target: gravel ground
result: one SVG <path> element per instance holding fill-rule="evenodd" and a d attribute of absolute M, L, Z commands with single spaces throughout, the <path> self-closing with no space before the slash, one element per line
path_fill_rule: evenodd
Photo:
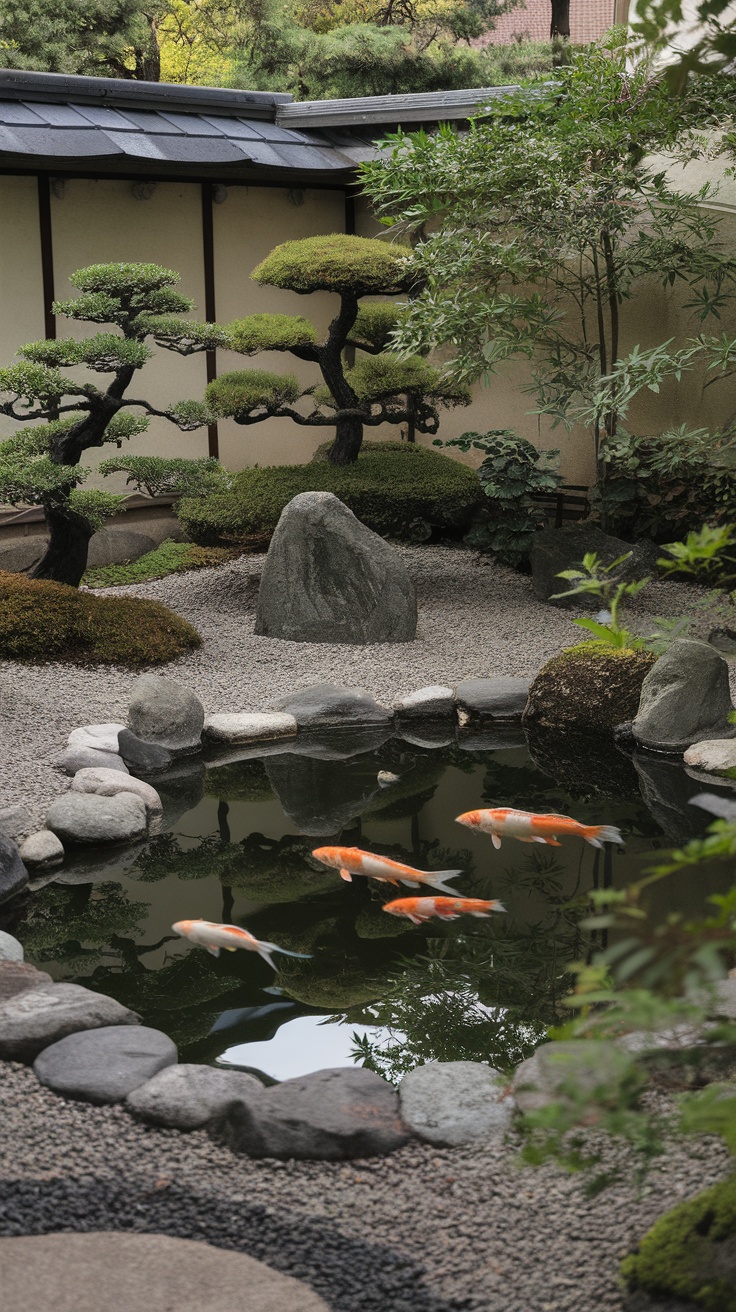
<path fill-rule="evenodd" d="M 534 600 L 529 579 L 464 549 L 439 546 L 399 548 L 417 587 L 420 612 L 418 640 L 407 644 L 379 644 L 369 647 L 291 643 L 252 635 L 257 592 L 264 556 L 250 555 L 217 569 L 175 575 L 144 585 L 108 591 L 161 600 L 196 626 L 204 638 L 202 649 L 162 668 L 161 672 L 182 681 L 200 697 L 208 713 L 272 708 L 278 696 L 315 682 L 328 681 L 364 687 L 387 703 L 421 686 L 434 683 L 453 684 L 466 676 L 533 675 L 547 659 L 582 636 L 568 613 Z M 38 666 L 3 661 L 0 691 L 0 774 L 3 784 L 0 805 L 25 804 L 40 821 L 47 805 L 60 790 L 60 778 L 52 764 L 65 746 L 69 731 L 83 723 L 125 720 L 135 673 L 116 667 L 81 667 L 55 663 Z M 637 626 L 655 615 L 678 615 L 692 607 L 696 588 L 658 581 L 636 605 Z"/>
<path fill-rule="evenodd" d="M 592 1199 L 586 1198 L 582 1179 L 551 1167 L 521 1167 L 513 1146 L 494 1142 L 480 1149 L 441 1149 L 413 1142 L 389 1158 L 340 1163 L 254 1161 L 212 1144 L 203 1131 L 186 1134 L 140 1126 L 119 1109 L 63 1101 L 38 1085 L 32 1071 L 15 1064 L 0 1065 L 0 1234 L 9 1235 L 49 1231 L 117 1229 L 147 1231 L 201 1240 L 245 1252 L 311 1284 L 336 1312 L 539 1312 L 644 1312 L 650 1301 L 629 1299 L 617 1286 L 618 1262 L 665 1209 L 725 1176 L 730 1158 L 718 1141 L 678 1142 L 652 1169 L 639 1193 L 630 1183 L 614 1183 Z M 619 1148 L 610 1151 L 608 1164 L 632 1168 L 630 1156 Z M 685 1305 L 656 1303 L 657 1312 L 687 1312 Z"/>

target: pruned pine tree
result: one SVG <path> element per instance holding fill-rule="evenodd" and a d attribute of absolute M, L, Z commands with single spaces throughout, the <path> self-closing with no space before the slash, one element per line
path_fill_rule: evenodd
<path fill-rule="evenodd" d="M 442 371 L 417 355 L 402 359 L 388 348 L 402 307 L 386 300 L 363 303 L 365 297 L 397 295 L 410 289 L 405 265 L 410 249 L 380 240 L 337 234 L 288 242 L 277 247 L 253 272 L 254 281 L 303 294 L 331 292 L 339 298 L 339 307 L 322 341 L 310 319 L 284 314 L 254 314 L 228 325 L 229 348 L 248 356 L 264 351 L 283 351 L 318 366 L 323 382 L 304 386 L 294 375 L 253 369 L 224 374 L 207 387 L 206 400 L 212 412 L 247 426 L 274 417 L 288 417 L 300 426 L 334 428 L 335 436 L 327 457 L 333 464 L 346 465 L 357 460 L 365 427 L 406 424 L 409 432 L 437 433 L 440 407 L 469 403 L 466 385 L 446 382 Z"/>
<path fill-rule="evenodd" d="M 127 395 L 131 384 L 153 353 L 145 342 L 149 337 L 162 347 L 186 355 L 224 344 L 227 336 L 215 325 L 178 318 L 193 308 L 191 300 L 175 290 L 180 275 L 155 264 L 96 264 L 73 273 L 69 281 L 81 294 L 74 299 L 55 303 L 53 312 L 78 321 L 115 327 L 82 340 L 70 338 L 40 341 L 19 348 L 22 362 L 0 369 L 0 413 L 22 423 L 44 421 L 0 443 L 0 503 L 8 505 L 40 505 L 43 509 L 49 533 L 49 546 L 31 576 L 78 586 L 85 569 L 89 538 L 107 516 L 116 510 L 122 498 L 99 490 L 80 488 L 90 471 L 81 464 L 84 451 L 111 443 L 116 445 L 145 431 L 152 415 L 166 420 L 188 432 L 207 422 L 207 411 L 201 401 L 182 401 L 163 411 L 143 398 Z M 79 366 L 111 379 L 104 389 L 77 372 Z"/>

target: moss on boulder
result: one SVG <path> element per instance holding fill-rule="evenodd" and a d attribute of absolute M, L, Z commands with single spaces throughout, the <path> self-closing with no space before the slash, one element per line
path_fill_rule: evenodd
<path fill-rule="evenodd" d="M 566 650 L 546 664 L 531 683 L 523 723 L 545 727 L 562 727 L 583 730 L 610 730 L 619 724 L 633 719 L 637 713 L 643 680 L 656 659 L 652 653 L 640 651 L 599 647 L 592 644 L 581 644 Z"/>
<path fill-rule="evenodd" d="M 624 1260 L 621 1271 L 630 1288 L 645 1290 L 648 1294 L 686 1300 L 707 1312 L 736 1312 L 736 1176 L 704 1191 L 692 1200 L 680 1204 L 660 1218 L 640 1243 L 638 1251 Z"/>

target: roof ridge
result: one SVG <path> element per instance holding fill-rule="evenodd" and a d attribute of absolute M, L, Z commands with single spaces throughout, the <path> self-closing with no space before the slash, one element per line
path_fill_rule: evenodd
<path fill-rule="evenodd" d="M 217 88 L 187 85 L 29 71 L 0 68 L 0 99 L 87 103 L 124 107 L 188 110 L 201 113 L 209 111 L 224 115 L 241 115 L 249 117 L 274 119 L 278 108 L 292 100 L 291 94 L 251 91 L 235 88 Z"/>

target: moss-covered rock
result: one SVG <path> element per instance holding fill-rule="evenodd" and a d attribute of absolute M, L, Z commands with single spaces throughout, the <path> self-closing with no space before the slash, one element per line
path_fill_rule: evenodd
<path fill-rule="evenodd" d="M 637 713 L 643 680 L 657 658 L 650 652 L 600 647 L 590 644 L 581 644 L 566 650 L 546 664 L 531 683 L 523 724 L 545 727 L 562 727 L 583 730 L 610 730 L 619 724 L 633 719 Z"/>
<path fill-rule="evenodd" d="M 678 1205 L 659 1219 L 640 1243 L 638 1251 L 624 1260 L 621 1271 L 631 1289 L 644 1289 L 649 1294 L 687 1300 L 708 1312 L 736 1312 L 736 1176 L 704 1191 L 692 1200 Z"/>

